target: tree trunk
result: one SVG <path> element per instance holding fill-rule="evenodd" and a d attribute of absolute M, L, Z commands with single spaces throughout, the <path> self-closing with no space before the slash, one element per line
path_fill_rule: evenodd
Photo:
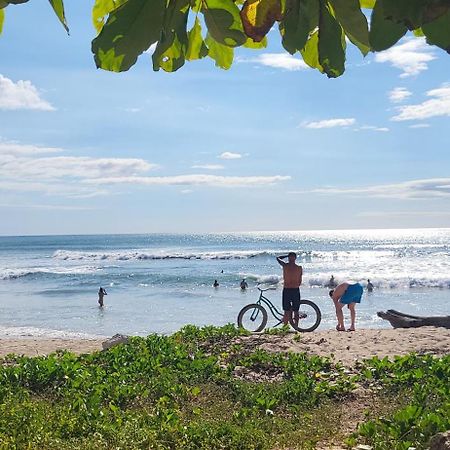
<path fill-rule="evenodd" d="M 410 315 L 406 314 L 393 310 L 388 310 L 385 312 L 381 311 L 376 314 L 383 319 L 388 320 L 394 328 L 413 328 L 425 326 L 429 326 L 442 327 L 450 329 L 450 316 L 437 316 L 423 317 Z"/>

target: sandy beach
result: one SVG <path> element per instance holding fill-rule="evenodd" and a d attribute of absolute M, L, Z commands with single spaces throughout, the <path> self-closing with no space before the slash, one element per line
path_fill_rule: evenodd
<path fill-rule="evenodd" d="M 245 346 L 259 347 L 268 351 L 279 352 L 306 352 L 312 355 L 329 356 L 334 355 L 334 359 L 343 363 L 348 366 L 352 366 L 356 360 L 360 360 L 374 356 L 380 357 L 402 355 L 412 352 L 441 356 L 450 353 L 450 330 L 442 328 L 427 327 L 412 329 L 361 329 L 354 332 L 338 332 L 331 330 L 303 334 L 289 333 L 285 336 L 264 334 L 238 338 Z M 60 350 L 66 350 L 79 354 L 101 350 L 101 340 L 22 338 L 20 339 L 0 339 L 0 357 L 12 353 L 30 356 L 45 355 Z"/>

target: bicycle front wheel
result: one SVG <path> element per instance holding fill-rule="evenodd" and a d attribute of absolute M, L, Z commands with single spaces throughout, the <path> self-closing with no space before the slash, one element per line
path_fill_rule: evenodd
<path fill-rule="evenodd" d="M 319 308 L 316 304 L 311 301 L 307 300 L 301 300 L 300 302 L 299 317 L 298 324 L 293 317 L 290 321 L 292 327 L 296 330 L 302 332 L 310 332 L 315 330 L 319 325 L 321 321 L 321 312 Z"/>
<path fill-rule="evenodd" d="M 247 305 L 239 312 L 237 322 L 239 327 L 251 332 L 261 332 L 265 327 L 267 323 L 268 317 L 266 309 L 262 306 L 256 303 Z"/>

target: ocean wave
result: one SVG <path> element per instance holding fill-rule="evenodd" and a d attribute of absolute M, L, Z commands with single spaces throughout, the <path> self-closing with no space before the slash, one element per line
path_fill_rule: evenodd
<path fill-rule="evenodd" d="M 171 252 L 159 251 L 155 252 L 147 251 L 130 250 L 114 252 L 92 252 L 78 251 L 58 250 L 53 253 L 53 258 L 70 261 L 87 260 L 104 261 L 102 260 L 113 261 L 144 260 L 182 259 L 216 260 L 245 259 L 272 256 L 271 252 L 266 251 L 238 250 L 223 251 L 201 252 Z"/>
<path fill-rule="evenodd" d="M 266 275 L 262 275 L 250 273 L 239 273 L 239 278 L 244 278 L 249 281 L 253 281 L 257 283 L 266 284 L 277 284 L 281 282 L 283 278 L 279 275 L 274 274 Z"/>
<path fill-rule="evenodd" d="M 75 332 L 41 328 L 20 326 L 16 327 L 0 326 L 0 337 L 7 338 L 36 338 L 34 337 L 53 339 L 95 339 L 104 338 L 105 336 L 91 334 L 80 332 Z"/>
<path fill-rule="evenodd" d="M 33 275 L 60 275 L 83 274 L 87 274 L 96 272 L 102 270 L 101 268 L 92 266 L 79 266 L 77 267 L 64 267 L 42 268 L 0 268 L 0 280 L 11 280 L 25 277 Z"/>

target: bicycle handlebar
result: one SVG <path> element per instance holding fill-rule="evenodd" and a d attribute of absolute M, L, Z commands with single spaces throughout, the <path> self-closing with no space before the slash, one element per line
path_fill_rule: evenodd
<path fill-rule="evenodd" d="M 258 285 L 257 288 L 260 292 L 268 291 L 269 290 L 276 290 L 276 287 L 274 286 L 269 287 L 265 288 L 260 288 Z"/>

